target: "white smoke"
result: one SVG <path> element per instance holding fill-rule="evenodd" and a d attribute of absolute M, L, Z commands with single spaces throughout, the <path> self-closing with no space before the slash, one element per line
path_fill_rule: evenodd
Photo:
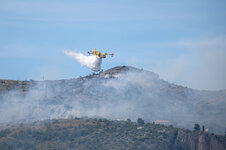
<path fill-rule="evenodd" d="M 220 92 L 198 91 L 172 84 L 160 79 L 155 73 L 139 70 L 130 70 L 130 71 L 118 73 L 110 77 L 104 76 L 89 78 L 86 80 L 80 80 L 83 78 L 63 80 L 22 82 L 1 81 L 0 87 L 4 89 L 0 95 L 0 128 L 3 123 L 18 122 L 27 122 L 39 120 L 78 117 L 101 117 L 111 119 L 121 119 L 125 120 L 129 118 L 134 121 L 140 117 L 148 122 L 152 122 L 156 120 L 166 120 L 178 127 L 192 128 L 193 124 L 197 123 L 206 125 L 210 130 L 221 134 L 225 132 L 226 119 L 224 119 L 226 114 L 226 108 L 225 91 Z M 8 85 L 15 85 L 15 89 L 8 91 Z"/>
<path fill-rule="evenodd" d="M 78 53 L 70 51 L 64 51 L 64 55 L 65 53 L 66 55 L 74 57 L 81 65 L 82 66 L 86 66 L 92 70 L 96 72 L 100 71 L 101 67 L 102 59 L 98 57 L 94 56 L 86 56 L 81 53 Z"/>

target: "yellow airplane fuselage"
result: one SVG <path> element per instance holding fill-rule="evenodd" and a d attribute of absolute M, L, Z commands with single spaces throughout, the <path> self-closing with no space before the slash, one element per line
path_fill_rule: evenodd
<path fill-rule="evenodd" d="M 94 48 L 93 52 L 93 56 L 94 55 L 101 58 L 106 58 L 106 55 L 109 55 L 106 53 L 102 53 L 96 50 L 96 48 Z"/>

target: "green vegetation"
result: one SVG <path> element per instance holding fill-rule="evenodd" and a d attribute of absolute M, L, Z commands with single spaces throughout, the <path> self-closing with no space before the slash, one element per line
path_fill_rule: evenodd
<path fill-rule="evenodd" d="M 131 122 L 130 118 L 126 121 L 115 121 L 104 119 L 74 118 L 76 119 L 68 119 L 50 120 L 38 122 L 27 124 L 12 124 L 6 127 L 2 126 L 0 132 L 0 150 L 21 149 L 41 149 L 39 150 L 48 149 L 54 149 L 58 150 L 65 149 L 95 149 L 101 149 L 99 150 L 108 149 L 130 149 L 128 150 L 137 149 L 151 149 L 158 150 L 183 149 L 183 147 L 179 146 L 178 141 L 176 141 L 178 137 L 179 131 L 188 134 L 194 133 L 188 130 L 181 129 L 177 129 L 172 126 L 166 126 L 158 124 L 150 123 L 146 123 L 140 118 L 135 122 Z M 216 137 L 219 139 L 222 141 L 222 137 Z M 225 140 L 223 140 L 222 144 L 225 144 Z M 200 132 L 201 135 L 205 133 Z M 198 133 L 194 132 L 196 134 Z"/>
<path fill-rule="evenodd" d="M 0 149 L 67 149 L 132 149 L 142 149 L 146 148 L 163 149 L 169 149 L 171 145 L 170 137 L 174 137 L 176 133 L 176 129 L 172 127 L 167 127 L 162 125 L 150 123 L 142 124 L 143 128 L 139 128 L 140 124 L 135 122 L 127 121 L 112 121 L 104 119 L 84 119 L 76 118 L 74 119 L 54 120 L 39 122 L 35 124 L 23 124 L 13 125 L 4 129 L 0 131 Z"/>
<path fill-rule="evenodd" d="M 200 131 L 200 125 L 199 124 L 195 124 L 194 126 L 194 130 Z"/>

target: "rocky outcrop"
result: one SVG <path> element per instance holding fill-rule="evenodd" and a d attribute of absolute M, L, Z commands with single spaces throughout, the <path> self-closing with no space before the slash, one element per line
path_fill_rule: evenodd
<path fill-rule="evenodd" d="M 175 138 L 175 141 L 173 149 L 176 150 L 225 150 L 226 148 L 226 138 L 222 136 L 211 134 L 203 132 L 195 131 L 192 132 L 188 130 L 183 129 L 179 129 Z"/>
<path fill-rule="evenodd" d="M 112 68 L 100 73 L 100 75 L 104 75 L 102 76 L 107 75 L 113 75 L 119 73 L 126 72 L 124 71 L 132 70 L 130 69 L 134 67 L 121 66 L 117 66 L 117 67 Z"/>

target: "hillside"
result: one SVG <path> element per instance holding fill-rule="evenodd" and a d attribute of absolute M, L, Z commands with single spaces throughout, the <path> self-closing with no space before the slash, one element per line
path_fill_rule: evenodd
<path fill-rule="evenodd" d="M 149 122 L 153 122 L 157 120 L 164 120 L 175 126 L 192 129 L 194 124 L 198 123 L 205 126 L 211 132 L 220 134 L 224 134 L 226 127 L 226 91 L 201 91 L 173 84 L 163 80 L 156 74 L 152 72 L 127 66 L 119 66 L 97 74 L 93 74 L 83 77 L 71 79 L 50 81 L 22 81 L 0 80 L 0 123 L 9 123 L 28 122 L 40 120 L 76 117 L 102 117 L 110 119 L 120 119 L 125 120 L 130 117 L 133 122 L 140 117 Z"/>
<path fill-rule="evenodd" d="M 222 150 L 226 149 L 226 139 L 225 137 L 198 131 L 191 131 L 184 129 L 180 129 L 169 126 L 168 127 L 163 125 L 151 123 L 144 123 L 140 118 L 138 122 L 124 121 L 118 121 L 103 119 L 92 119 L 77 118 L 73 119 L 48 120 L 26 124 L 21 123 L 19 124 L 15 124 L 5 127 L 0 130 L 0 150 L 21 149 L 35 149 L 39 150 L 50 149 L 77 149 L 82 150 L 93 149 L 106 150 L 110 149 L 125 150 L 125 149 L 132 150 L 132 149 L 137 150 L 139 149 L 146 150 L 150 149 L 161 150 Z"/>

